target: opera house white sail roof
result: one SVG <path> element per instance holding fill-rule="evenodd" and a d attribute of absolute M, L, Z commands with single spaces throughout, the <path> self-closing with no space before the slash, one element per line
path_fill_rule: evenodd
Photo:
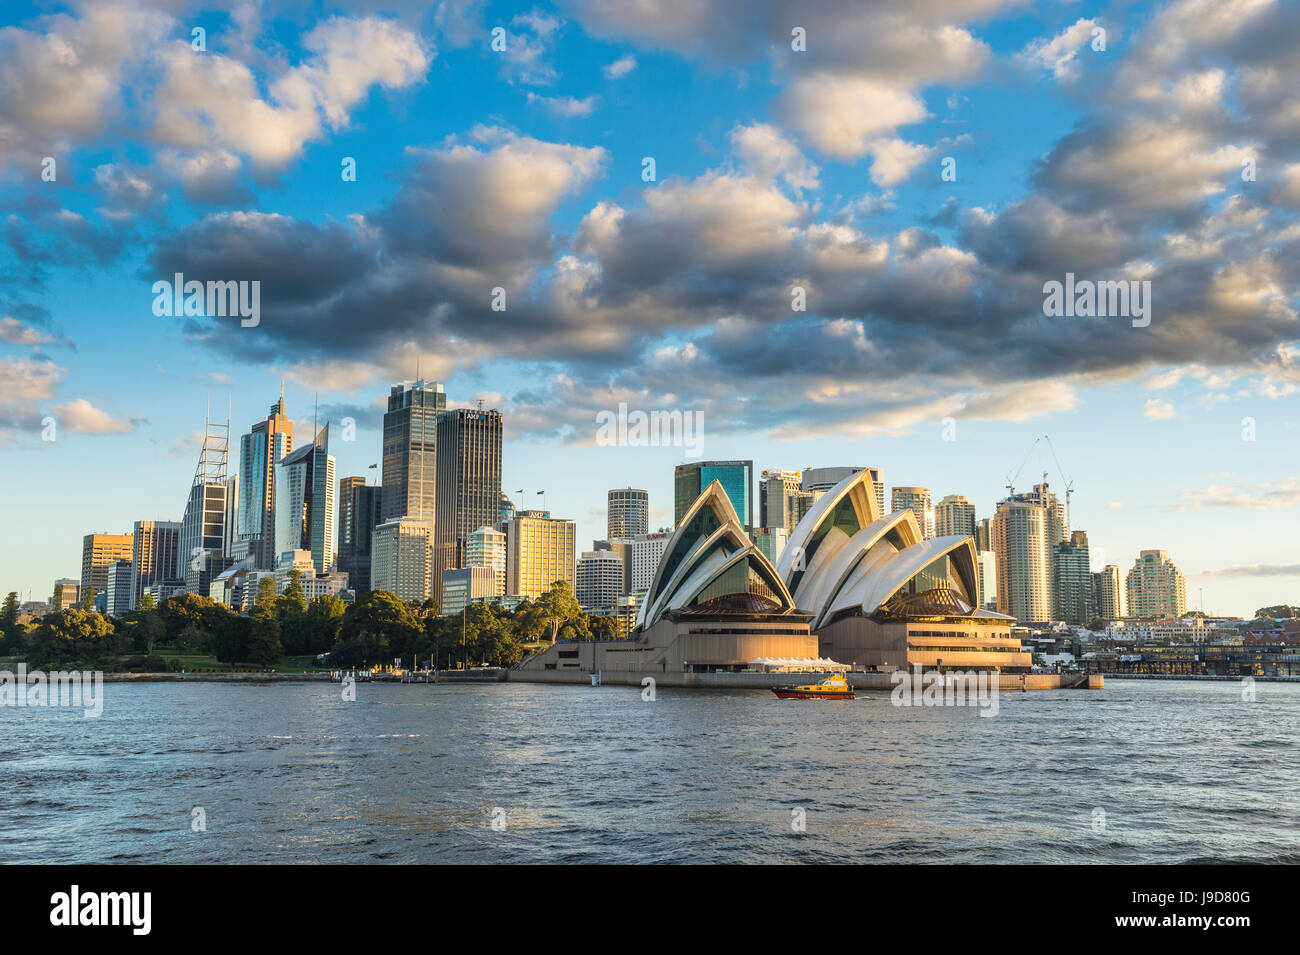
<path fill-rule="evenodd" d="M 981 609 L 974 543 L 970 537 L 950 536 L 924 540 L 912 510 L 880 515 L 867 469 L 849 476 L 820 497 L 795 528 L 776 568 L 798 608 L 815 616 L 811 626 L 814 631 L 846 615 L 885 617 L 934 616 L 1002 617 Z"/>
<path fill-rule="evenodd" d="M 750 612 L 777 614 L 793 612 L 796 605 L 773 565 L 748 537 L 722 485 L 715 479 L 687 511 L 667 545 L 653 579 L 638 612 L 637 628 L 649 628 L 667 613 Z"/>

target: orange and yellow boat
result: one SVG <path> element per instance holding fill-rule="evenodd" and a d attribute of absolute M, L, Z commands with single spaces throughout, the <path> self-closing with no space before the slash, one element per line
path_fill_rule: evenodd
<path fill-rule="evenodd" d="M 783 686 L 771 688 L 777 697 L 783 699 L 837 699 L 854 700 L 855 696 L 844 675 L 838 674 L 827 678 L 815 684 L 798 686 Z"/>

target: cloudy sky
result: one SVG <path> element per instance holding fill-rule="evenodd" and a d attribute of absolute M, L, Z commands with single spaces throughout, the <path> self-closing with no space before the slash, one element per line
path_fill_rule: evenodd
<path fill-rule="evenodd" d="M 756 467 L 881 466 L 886 482 L 968 495 L 987 517 L 1038 435 L 1051 434 L 1061 467 L 1039 442 L 1015 483 L 1074 481 L 1073 524 L 1089 532 L 1095 561 L 1129 567 L 1140 548 L 1165 548 L 1188 575 L 1189 604 L 1244 615 L 1265 603 L 1300 602 L 1300 331 L 1297 326 L 1300 255 L 1300 5 L 1273 0 L 1029 4 L 999 0 L 662 0 L 560 0 L 556 4 L 239 2 L 219 10 L 178 0 L 78 2 L 5 5 L 0 38 L 0 468 L 4 493 L 0 588 L 44 598 L 56 576 L 79 576 L 81 535 L 128 530 L 136 518 L 180 519 L 208 401 L 242 433 L 284 389 L 297 422 L 356 420 L 355 440 L 333 442 L 341 476 L 379 460 L 378 424 L 389 382 L 421 374 L 445 382 L 451 404 L 499 406 L 506 418 L 505 490 L 578 521 L 580 546 L 604 533 L 604 490 L 628 484 L 650 489 L 654 523 L 671 521 L 671 472 L 683 449 L 599 446 L 596 415 L 620 405 L 702 414 L 705 458 L 753 458 Z M 198 280 L 260 280 L 261 321 L 154 315 L 152 284 L 177 272 Z M 1043 284 L 1078 279 L 1151 282 L 1152 319 L 1046 317 Z"/>

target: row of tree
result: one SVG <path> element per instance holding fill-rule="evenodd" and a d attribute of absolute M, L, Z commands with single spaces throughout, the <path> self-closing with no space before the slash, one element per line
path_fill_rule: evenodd
<path fill-rule="evenodd" d="M 330 666 L 351 667 L 433 661 L 440 667 L 480 663 L 510 667 L 522 660 L 525 644 L 562 639 L 610 639 L 618 635 L 614 619 L 583 613 L 567 581 L 558 581 L 539 598 L 523 601 L 513 612 L 475 603 L 458 616 L 440 616 L 435 600 L 410 604 L 385 591 L 370 592 L 349 605 L 333 594 L 306 600 L 300 576 L 295 570 L 283 594 L 277 593 L 273 577 L 262 578 L 255 600 L 244 616 L 204 596 L 180 594 L 157 605 L 147 593 L 137 608 L 121 618 L 106 617 L 85 606 L 60 609 L 26 625 L 18 623 L 17 593 L 9 593 L 0 609 L 0 655 L 21 656 L 33 667 L 113 666 L 123 655 L 139 654 L 145 663 L 157 663 L 156 651 L 166 648 L 185 654 L 214 656 L 220 663 L 274 666 L 286 656 L 327 655 Z"/>

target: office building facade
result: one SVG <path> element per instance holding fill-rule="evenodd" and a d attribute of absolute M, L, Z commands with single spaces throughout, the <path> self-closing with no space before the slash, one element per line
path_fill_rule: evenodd
<path fill-rule="evenodd" d="M 328 424 L 317 433 L 313 442 L 302 446 L 283 459 L 276 469 L 275 511 L 276 517 L 274 541 L 282 554 L 303 549 L 311 553 L 316 573 L 325 574 L 334 570 L 336 555 L 335 458 L 328 453 Z"/>
<path fill-rule="evenodd" d="M 502 417 L 498 410 L 458 409 L 439 414 L 437 427 L 436 498 L 432 579 L 435 599 L 441 600 L 442 571 L 466 566 L 466 549 L 468 536 L 479 528 L 493 524 L 498 519 L 502 492 L 501 483 Z"/>
<path fill-rule="evenodd" d="M 929 488 L 910 486 L 898 486 L 891 489 L 891 514 L 907 509 L 912 511 L 922 532 L 923 540 L 935 537 L 935 525 L 931 499 L 931 492 Z"/>
<path fill-rule="evenodd" d="M 1093 617 L 1092 592 L 1092 577 L 1090 569 L 1088 538 L 1084 531 L 1074 531 L 1069 541 L 1056 544 L 1057 606 L 1054 617 L 1072 625 L 1085 626 Z"/>
<path fill-rule="evenodd" d="M 279 462 L 294 449 L 293 425 L 286 412 L 283 395 L 272 405 L 267 418 L 254 424 L 241 438 L 239 496 L 237 519 L 239 537 L 243 550 L 259 569 L 273 570 L 278 557 L 275 539 L 275 469 Z"/>
<path fill-rule="evenodd" d="M 716 479 L 722 485 L 737 513 L 745 523 L 748 532 L 753 526 L 753 462 L 746 460 L 695 462 L 676 466 L 674 474 L 674 522 L 679 525 L 682 518 L 709 485 Z"/>
<path fill-rule="evenodd" d="M 109 568 L 114 561 L 121 560 L 130 561 L 133 553 L 133 534 L 106 534 L 92 533 L 83 536 L 82 567 L 80 584 L 83 593 L 89 588 L 93 588 L 96 594 L 104 593 L 107 589 Z"/>
<path fill-rule="evenodd" d="M 946 496 L 934 506 L 934 533 L 936 537 L 959 535 L 977 538 L 977 525 L 975 507 L 964 495 L 952 494 Z"/>
<path fill-rule="evenodd" d="M 373 531 L 370 590 L 391 592 L 404 601 L 423 603 L 430 595 L 430 528 L 424 520 L 399 518 L 379 524 Z"/>
<path fill-rule="evenodd" d="M 648 491 L 641 489 L 628 488 L 610 489 L 607 493 L 607 537 L 608 541 L 629 540 L 648 532 Z"/>
<path fill-rule="evenodd" d="M 519 511 L 506 526 L 507 544 L 507 595 L 534 598 L 546 592 L 556 581 L 565 580 L 573 589 L 576 570 L 576 525 L 573 521 L 551 518 L 548 512 L 537 510 Z"/>
<path fill-rule="evenodd" d="M 1129 615 L 1142 618 L 1181 617 L 1186 611 L 1185 577 L 1168 556 L 1165 550 L 1142 550 L 1127 576 L 1127 591 Z"/>
<path fill-rule="evenodd" d="M 599 549 L 583 553 L 577 562 L 575 577 L 575 595 L 581 608 L 586 611 L 614 609 L 623 592 L 624 565 L 619 555 L 612 550 Z"/>

